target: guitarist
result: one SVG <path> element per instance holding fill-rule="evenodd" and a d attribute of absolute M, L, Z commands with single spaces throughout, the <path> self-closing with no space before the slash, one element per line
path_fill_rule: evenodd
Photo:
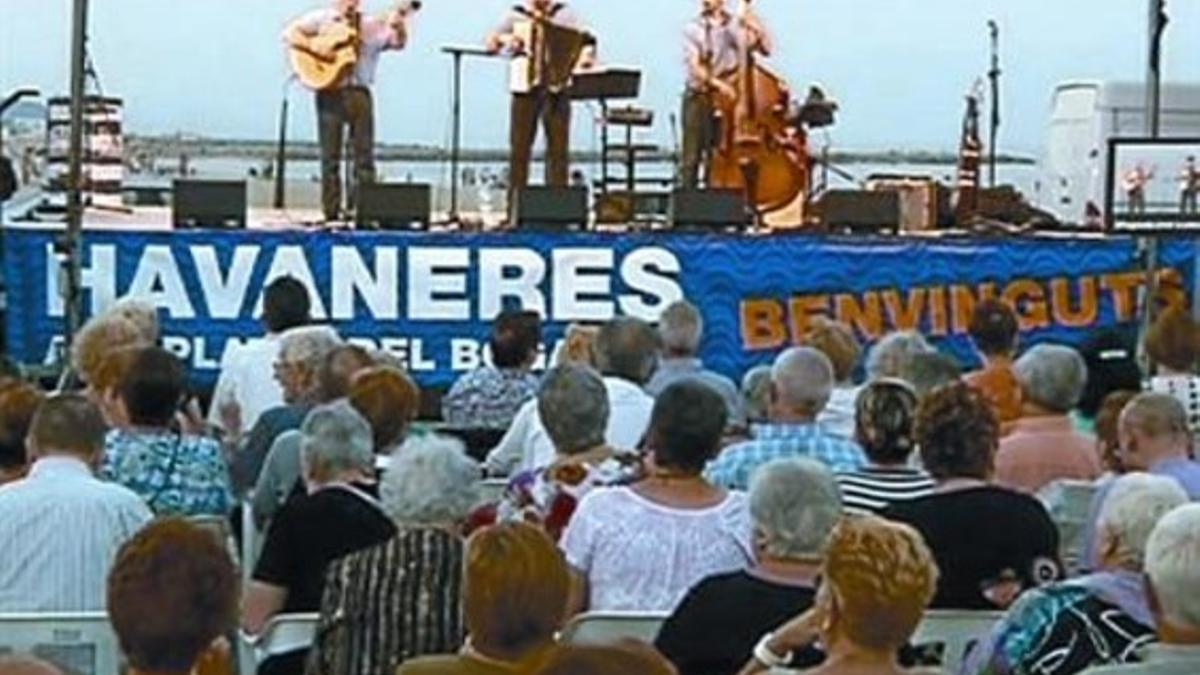
<path fill-rule="evenodd" d="M 373 182 L 376 174 L 373 155 L 374 141 L 374 114 L 371 90 L 380 56 L 384 51 L 404 49 L 408 38 L 404 11 L 399 8 L 384 16 L 364 16 L 360 10 L 360 0 L 332 0 L 331 6 L 310 12 L 300 17 L 287 27 L 284 38 L 288 45 L 296 49 L 314 52 L 318 57 L 333 58 L 333 53 L 323 53 L 312 39 L 329 26 L 339 23 L 357 24 L 359 28 L 358 58 L 354 68 L 332 87 L 316 91 L 316 105 L 321 153 L 322 207 L 325 221 L 335 221 L 342 217 L 340 165 L 345 128 L 349 128 L 353 150 L 355 186 Z M 356 204 L 356 195 L 350 194 L 348 200 L 351 210 Z"/>
<path fill-rule="evenodd" d="M 685 27 L 684 35 L 687 83 L 683 97 L 682 118 L 682 142 L 679 171 L 681 187 L 691 189 L 697 186 L 700 174 L 707 178 L 711 149 L 719 137 L 719 125 L 714 98 L 735 99 L 738 93 L 727 81 L 741 66 L 745 46 L 768 57 L 772 48 L 771 40 L 764 26 L 745 2 L 741 18 L 727 10 L 727 0 L 700 0 L 700 13 Z"/>
<path fill-rule="evenodd" d="M 510 160 L 509 191 L 510 203 L 517 190 L 527 186 L 532 149 L 540 120 L 546 132 L 546 185 L 567 187 L 569 176 L 569 146 L 571 107 L 569 92 L 564 88 L 552 88 L 537 83 L 526 91 L 513 88 L 510 122 Z M 503 22 L 487 39 L 487 49 L 494 53 L 505 52 L 512 56 L 540 54 L 542 45 L 525 44 L 516 27 L 523 22 L 543 21 L 574 30 L 583 30 L 576 14 L 566 3 L 549 0 L 523 0 L 506 17 Z M 594 44 L 585 47 L 576 66 L 587 69 L 595 62 Z"/>

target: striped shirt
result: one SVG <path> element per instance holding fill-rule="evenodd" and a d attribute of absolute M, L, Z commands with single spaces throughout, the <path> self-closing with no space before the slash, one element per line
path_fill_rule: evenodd
<path fill-rule="evenodd" d="M 395 672 L 400 663 L 418 656 L 456 652 L 463 643 L 465 631 L 461 601 L 464 545 L 461 538 L 445 530 L 425 527 L 401 530 L 397 536 L 377 546 L 354 553 L 331 564 L 327 572 L 319 622 L 308 672 L 320 675 L 375 675 Z"/>
<path fill-rule="evenodd" d="M 120 546 L 151 520 L 152 514 L 140 497 L 124 487 L 98 480 L 82 460 L 66 456 L 48 456 L 35 461 L 26 479 L 0 486 L 0 612 L 76 612 L 104 610 L 107 578 L 111 565 Z"/>
<path fill-rule="evenodd" d="M 834 472 L 848 472 L 857 470 L 866 464 L 865 455 L 856 443 L 829 433 L 819 423 L 801 424 L 770 424 L 756 425 L 751 431 L 753 439 L 727 448 L 706 467 L 705 476 L 713 483 L 730 489 L 747 490 L 754 469 L 778 459 L 809 458 L 822 462 Z"/>
<path fill-rule="evenodd" d="M 935 484 L 932 478 L 922 470 L 911 468 L 876 467 L 870 466 L 858 471 L 837 474 L 836 479 L 842 494 L 843 507 L 846 513 L 857 515 L 878 515 L 893 503 L 926 496 L 932 494 Z"/>

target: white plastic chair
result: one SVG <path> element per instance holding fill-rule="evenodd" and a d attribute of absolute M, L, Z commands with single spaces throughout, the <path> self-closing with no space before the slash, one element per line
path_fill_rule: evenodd
<path fill-rule="evenodd" d="M 1083 550 L 1092 502 L 1099 487 L 1096 482 L 1077 480 L 1061 480 L 1053 482 L 1042 489 L 1037 496 L 1046 508 L 1060 533 L 1060 554 L 1069 574 L 1073 574 L 1079 571 L 1087 558 L 1087 552 Z"/>
<path fill-rule="evenodd" d="M 248 499 L 241 503 L 241 530 L 242 538 L 241 559 L 240 563 L 243 587 L 248 585 L 265 537 L 261 537 L 254 520 L 252 501 Z"/>
<path fill-rule="evenodd" d="M 566 644 L 587 645 L 605 645 L 632 638 L 652 644 L 668 615 L 664 612 L 636 612 L 596 611 L 578 615 L 569 621 L 560 633 L 559 641 Z"/>
<path fill-rule="evenodd" d="M 1004 617 L 1004 613 L 999 611 L 933 610 L 926 612 L 910 642 L 915 647 L 919 648 L 931 645 L 942 645 L 942 659 L 940 666 L 946 673 L 957 673 L 969 649 L 976 643 L 987 639 L 994 625 Z"/>
<path fill-rule="evenodd" d="M 117 638 L 104 612 L 82 612 L 78 613 L 0 613 L 0 654 L 11 652 L 30 654 L 52 662 L 68 671 L 88 675 L 116 675 L 123 672 L 122 658 Z"/>
<path fill-rule="evenodd" d="M 505 478 L 493 479 L 483 479 L 477 483 L 478 499 L 479 504 L 483 505 L 495 503 L 502 498 L 507 488 L 509 481 Z"/>
<path fill-rule="evenodd" d="M 314 640 L 319 618 L 319 613 L 294 613 L 277 615 L 268 621 L 261 634 L 253 636 L 242 633 L 243 645 L 252 650 L 254 665 L 260 664 L 268 658 L 311 647 Z M 243 670 L 249 665 L 243 657 L 242 664 Z"/>

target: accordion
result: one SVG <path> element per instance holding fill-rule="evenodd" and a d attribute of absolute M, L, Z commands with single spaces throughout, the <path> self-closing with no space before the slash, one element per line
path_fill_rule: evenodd
<path fill-rule="evenodd" d="M 548 21 L 531 19 L 517 22 L 513 34 L 525 45 L 524 51 L 513 58 L 510 68 L 510 92 L 520 94 L 528 93 L 537 88 L 542 87 L 558 93 L 569 87 L 573 73 L 585 47 L 595 44 L 595 40 L 589 33 L 558 25 Z"/>

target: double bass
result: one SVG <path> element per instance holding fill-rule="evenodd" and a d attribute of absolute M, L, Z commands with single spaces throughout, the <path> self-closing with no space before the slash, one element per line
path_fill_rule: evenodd
<path fill-rule="evenodd" d="M 768 213 L 792 204 L 800 195 L 807 192 L 810 174 L 803 130 L 794 125 L 788 114 L 791 106 L 790 89 L 785 80 L 757 61 L 751 39 L 742 39 L 743 53 L 739 69 L 725 80 L 736 93 L 736 98 L 716 97 L 715 104 L 720 122 L 720 139 L 714 150 L 708 181 L 711 187 L 743 191 L 757 215 Z M 742 0 L 738 12 L 738 21 L 744 21 L 749 11 L 750 0 Z"/>

